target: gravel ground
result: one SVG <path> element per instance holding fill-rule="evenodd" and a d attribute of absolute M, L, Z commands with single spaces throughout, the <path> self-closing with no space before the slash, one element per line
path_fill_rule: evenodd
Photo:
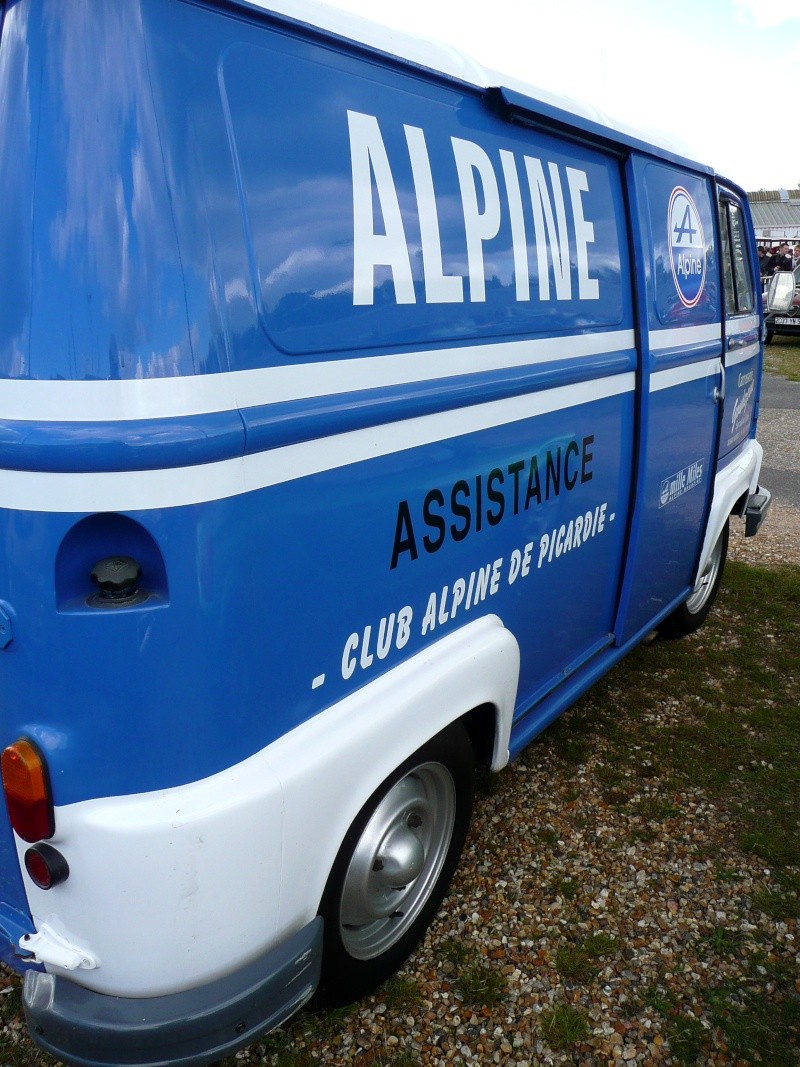
<path fill-rule="evenodd" d="M 750 538 L 744 538 L 744 524 L 734 519 L 730 528 L 729 558 L 741 561 L 752 565 L 773 566 L 784 564 L 800 565 L 800 511 L 787 504 L 773 501 L 767 517 L 757 535 Z"/>
<path fill-rule="evenodd" d="M 767 409 L 767 414 L 759 418 L 758 438 L 764 449 L 765 465 L 787 471 L 800 471 L 800 440 L 797 435 L 797 429 L 800 413 L 795 409 L 788 409 Z"/>
<path fill-rule="evenodd" d="M 700 788 L 669 789 L 668 799 L 656 772 L 637 766 L 631 725 L 632 762 L 623 770 L 641 814 L 609 800 L 609 784 L 617 773 L 602 734 L 591 734 L 591 751 L 580 761 L 565 760 L 544 740 L 480 790 L 472 828 L 450 895 L 427 937 L 402 972 L 378 993 L 352 1008 L 323 1017 L 308 1013 L 226 1063 L 286 1067 L 313 1064 L 406 1067 L 454 1064 L 500 1064 L 511 1067 L 557 1064 L 751 1064 L 800 1063 L 800 1055 L 737 1057 L 708 1009 L 710 991 L 720 987 L 745 993 L 754 976 L 744 958 L 761 953 L 765 997 L 774 989 L 773 974 L 792 974 L 793 994 L 800 1000 L 796 915 L 768 916 L 755 902 L 779 888 L 765 862 L 738 849 L 735 816 L 714 804 Z M 730 558 L 761 565 L 800 564 L 800 511 L 776 503 L 758 537 L 744 541 L 738 521 L 732 531 Z M 0 1032 L 0 1067 L 50 1062 L 31 1053 L 17 1015 Z M 643 714 L 665 724 L 685 718 L 687 709 L 664 688 Z M 11 995 L 17 980 L 0 971 L 0 1000 Z"/>

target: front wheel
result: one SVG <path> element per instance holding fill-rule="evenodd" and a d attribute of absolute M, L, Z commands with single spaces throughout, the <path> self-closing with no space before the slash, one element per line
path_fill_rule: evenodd
<path fill-rule="evenodd" d="M 469 824 L 473 798 L 473 755 L 465 726 L 456 722 L 425 744 L 384 782 L 363 807 L 344 840 L 328 880 L 320 908 L 324 921 L 322 975 L 315 1002 L 328 1008 L 353 1002 L 381 984 L 403 963 L 423 935 L 443 899 L 459 860 Z"/>
<path fill-rule="evenodd" d="M 774 331 L 767 329 L 765 332 L 765 344 L 771 344 L 774 336 Z"/>
<path fill-rule="evenodd" d="M 686 601 L 675 610 L 659 627 L 659 631 L 662 636 L 670 638 L 680 638 L 697 630 L 704 622 L 716 598 L 721 582 L 728 549 L 729 528 L 726 522 L 703 571 L 694 589 Z"/>

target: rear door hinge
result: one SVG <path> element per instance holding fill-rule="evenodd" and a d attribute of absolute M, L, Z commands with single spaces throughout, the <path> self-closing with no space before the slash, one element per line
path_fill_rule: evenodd
<path fill-rule="evenodd" d="M 73 944 L 47 924 L 43 923 L 35 934 L 24 934 L 19 940 L 19 950 L 24 953 L 30 953 L 39 964 L 49 964 L 70 971 L 80 969 L 96 969 L 99 965 L 97 958 L 88 951 Z"/>

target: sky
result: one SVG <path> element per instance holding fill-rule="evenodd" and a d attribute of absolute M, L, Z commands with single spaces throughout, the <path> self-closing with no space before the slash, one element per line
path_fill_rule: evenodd
<path fill-rule="evenodd" d="M 405 31 L 443 41 L 472 56 L 487 67 L 507 73 L 530 84 L 587 101 L 607 115 L 641 129 L 658 131 L 684 144 L 690 156 L 708 164 L 749 191 L 800 187 L 800 111 L 797 100 L 800 77 L 800 0 L 493 0 L 489 3 L 460 0 L 330 0 L 337 6 Z"/>

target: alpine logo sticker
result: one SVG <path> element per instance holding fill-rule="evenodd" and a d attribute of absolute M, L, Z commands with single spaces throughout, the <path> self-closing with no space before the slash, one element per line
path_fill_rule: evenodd
<path fill-rule="evenodd" d="M 663 507 L 697 486 L 702 482 L 703 474 L 703 460 L 699 459 L 680 471 L 662 480 L 660 486 L 659 507 Z"/>
<path fill-rule="evenodd" d="M 706 252 L 703 231 L 698 211 L 690 194 L 681 186 L 674 188 L 669 201 L 668 220 L 668 241 L 670 249 L 672 274 L 680 300 L 685 307 L 690 308 L 697 304 L 703 292 L 706 272 Z"/>

